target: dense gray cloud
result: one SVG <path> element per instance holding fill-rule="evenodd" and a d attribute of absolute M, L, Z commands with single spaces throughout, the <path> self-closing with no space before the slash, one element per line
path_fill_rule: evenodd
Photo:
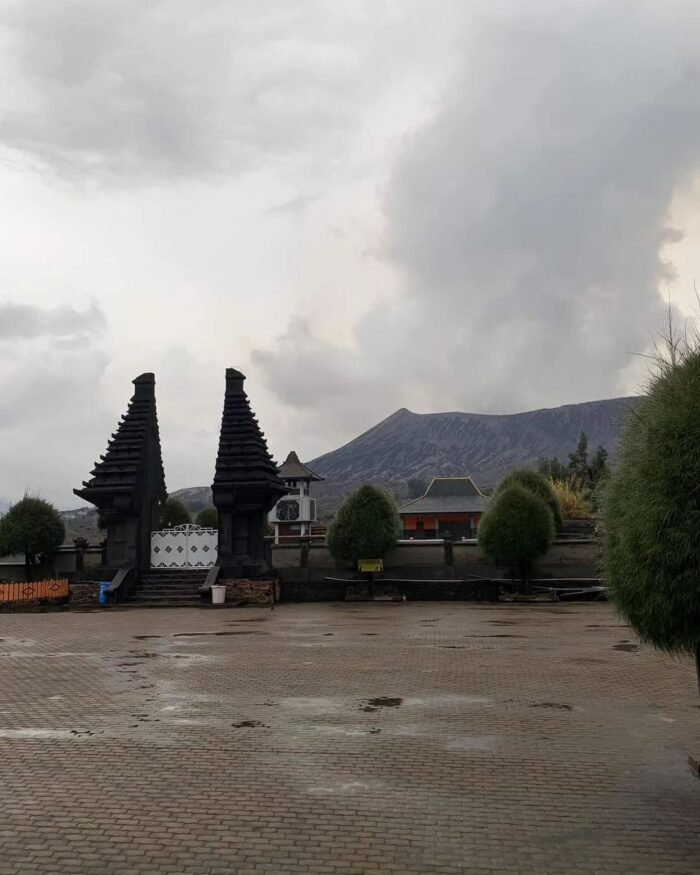
<path fill-rule="evenodd" d="M 392 64 L 386 60 L 391 37 L 385 33 L 400 18 L 392 0 L 360 0 L 346 6 L 313 0 L 298 4 L 266 0 L 141 0 L 54 0 L 24 0 L 10 4 L 0 18 L 6 64 L 13 63 L 15 91 L 0 102 L 0 143 L 65 175 L 127 183 L 255 170 L 270 160 L 295 158 L 300 165 L 318 165 L 338 151 L 376 85 L 367 73 L 378 58 L 385 77 Z M 407 19 L 419 2 L 406 0 Z"/>
<path fill-rule="evenodd" d="M 98 305 L 94 302 L 88 307 L 81 310 L 68 305 L 47 309 L 31 305 L 7 302 L 0 304 L 0 344 L 18 340 L 28 340 L 45 337 L 74 342 L 87 337 L 102 333 L 105 327 L 105 317 Z"/>
<path fill-rule="evenodd" d="M 36 491 L 62 503 L 66 501 L 72 487 L 80 483 L 78 477 L 87 475 L 95 450 L 103 445 L 114 418 L 103 406 L 103 380 L 108 358 L 99 348 L 105 326 L 103 313 L 93 304 L 83 309 L 70 307 L 47 308 L 3 303 L 0 307 L 0 446 L 2 450 L 0 472 L 0 506 L 18 498 L 26 491 Z"/>
<path fill-rule="evenodd" d="M 365 426 L 383 412 L 374 401 L 390 392 L 395 402 L 426 410 L 452 408 L 502 412 L 614 395 L 636 388 L 629 374 L 631 353 L 644 350 L 661 317 L 660 287 L 673 278 L 673 267 L 663 261 L 663 246 L 680 234 L 667 226 L 673 196 L 690 184 L 700 167 L 700 22 L 690 1 L 631 4 L 623 0 L 560 3 L 478 5 L 463 39 L 463 65 L 444 93 L 434 117 L 403 144 L 385 193 L 386 236 L 383 251 L 403 275 L 402 295 L 376 305 L 356 327 L 357 346 L 354 351 L 329 350 L 316 362 L 326 381 L 336 376 L 335 393 L 326 385 L 322 417 L 332 419 L 348 402 L 347 374 L 371 373 L 372 392 L 367 396 Z M 315 382 L 304 383 L 311 343 L 292 328 L 279 344 L 284 353 L 259 355 L 271 385 L 299 386 L 292 403 L 309 415 L 318 409 Z"/>

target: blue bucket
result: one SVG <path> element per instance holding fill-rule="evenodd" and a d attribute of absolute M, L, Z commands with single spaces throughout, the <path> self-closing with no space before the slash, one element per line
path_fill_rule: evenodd
<path fill-rule="evenodd" d="M 99 598 L 98 600 L 100 605 L 106 605 L 108 602 L 107 592 L 111 586 L 111 582 L 101 582 L 99 586 Z"/>

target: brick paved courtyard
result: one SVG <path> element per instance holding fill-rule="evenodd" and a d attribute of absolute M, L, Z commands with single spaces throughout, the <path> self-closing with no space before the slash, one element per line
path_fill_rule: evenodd
<path fill-rule="evenodd" d="M 412 604 L 298 605 L 220 611 L 189 609 L 0 616 L 0 873 L 364 873 L 696 873 L 700 866 L 700 784 L 687 770 L 687 755 L 700 753 L 700 702 L 690 661 L 675 661 L 642 647 L 607 605 L 499 606 Z"/>

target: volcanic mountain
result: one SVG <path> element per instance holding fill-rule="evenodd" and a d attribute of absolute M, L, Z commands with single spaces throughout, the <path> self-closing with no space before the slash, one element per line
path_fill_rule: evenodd
<path fill-rule="evenodd" d="M 633 397 L 589 402 L 508 415 L 475 414 L 458 412 L 418 414 L 402 408 L 341 448 L 309 461 L 309 468 L 327 479 L 313 488 L 323 510 L 336 508 L 343 496 L 363 483 L 382 484 L 403 497 L 408 479 L 417 478 L 429 481 L 434 476 L 471 476 L 480 487 L 495 487 L 505 473 L 514 468 L 534 465 L 541 458 L 557 457 L 566 463 L 582 431 L 587 434 L 591 453 L 600 445 L 606 448 L 613 463 L 625 414 L 638 400 Z"/>

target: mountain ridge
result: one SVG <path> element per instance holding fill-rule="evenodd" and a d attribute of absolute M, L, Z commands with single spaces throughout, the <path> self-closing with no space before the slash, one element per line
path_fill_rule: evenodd
<path fill-rule="evenodd" d="M 556 456 L 565 461 L 574 449 L 582 430 L 588 435 L 591 452 L 599 445 L 605 446 L 614 464 L 625 412 L 639 403 L 636 395 L 564 405 L 509 414 L 469 413 L 454 411 L 438 413 L 415 413 L 404 406 L 340 447 L 305 463 L 325 480 L 313 486 L 313 494 L 318 500 L 320 518 L 326 519 L 333 514 L 346 495 L 364 483 L 374 483 L 391 490 L 400 501 L 407 497 L 406 481 L 413 478 L 428 480 L 435 476 L 472 476 L 479 487 L 494 487 L 510 469 L 534 465 L 540 458 Z M 211 504 L 211 489 L 207 486 L 177 489 L 171 494 L 183 501 L 193 514 Z M 65 513 L 67 526 L 88 524 L 89 507 Z"/>
<path fill-rule="evenodd" d="M 480 486 L 493 488 L 510 469 L 534 465 L 540 458 L 556 456 L 565 461 L 574 449 L 582 430 L 588 434 L 591 451 L 599 445 L 605 446 L 614 462 L 625 412 L 639 402 L 635 395 L 565 405 L 510 414 L 468 413 L 453 411 L 441 413 L 417 413 L 401 408 L 340 448 L 313 459 L 306 464 L 327 480 L 315 486 L 315 493 L 321 503 L 329 503 L 331 511 L 346 494 L 365 482 L 373 482 L 392 489 L 401 498 L 405 493 L 405 482 L 412 478 L 429 479 L 433 476 L 471 475 Z"/>

